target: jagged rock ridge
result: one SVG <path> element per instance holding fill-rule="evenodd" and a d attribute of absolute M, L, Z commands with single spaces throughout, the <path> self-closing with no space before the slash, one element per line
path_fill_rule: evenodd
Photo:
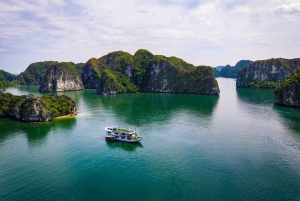
<path fill-rule="evenodd" d="M 178 93 L 201 94 L 219 94 L 219 88 L 214 76 L 211 68 L 206 66 L 195 66 L 175 57 L 167 57 L 160 55 L 154 55 L 150 52 L 146 50 L 140 49 L 133 56 L 127 52 L 119 51 L 113 52 L 98 59 L 90 59 L 81 69 L 81 75 L 85 88 L 93 88 L 97 87 L 96 93 L 106 95 L 111 94 L 124 93 L 147 92 Z"/>
<path fill-rule="evenodd" d="M 279 59 L 258 60 L 248 66 L 243 68 L 239 71 L 237 80 L 236 85 L 239 88 L 245 87 L 256 88 L 274 88 L 281 83 L 290 75 L 300 66 L 300 58 L 294 59 L 287 59 L 277 58 Z"/>
<path fill-rule="evenodd" d="M 43 62 L 38 62 L 30 64 L 26 70 L 18 75 L 17 79 L 17 83 L 21 85 L 38 85 L 42 84 L 42 81 L 46 71 L 51 65 L 59 63 L 56 61 L 45 61 Z"/>

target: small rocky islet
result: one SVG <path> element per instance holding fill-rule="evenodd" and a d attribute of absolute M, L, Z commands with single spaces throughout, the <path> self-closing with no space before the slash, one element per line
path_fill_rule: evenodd
<path fill-rule="evenodd" d="M 11 117 L 21 121 L 28 122 L 40 122 L 51 121 L 56 117 L 68 115 L 68 116 L 77 114 L 76 105 L 74 101 L 69 97 L 65 95 L 61 95 L 47 94 L 40 97 L 36 97 L 32 94 L 24 95 L 19 96 L 8 93 L 4 93 L 0 92 L 0 117 Z"/>

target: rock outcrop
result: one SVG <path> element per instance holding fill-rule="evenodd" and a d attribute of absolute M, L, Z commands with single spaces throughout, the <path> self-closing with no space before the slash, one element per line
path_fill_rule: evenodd
<path fill-rule="evenodd" d="M 39 90 L 40 92 L 44 92 L 65 91 L 80 90 L 84 89 L 81 79 L 81 78 L 75 66 L 70 62 L 63 62 L 61 63 L 57 63 L 50 66 L 47 70 L 45 74 L 43 79 L 42 84 Z"/>
<path fill-rule="evenodd" d="M 30 64 L 26 70 L 18 75 L 17 79 L 17 83 L 21 85 L 38 85 L 42 84 L 43 76 L 44 78 L 45 73 L 50 66 L 59 62 L 56 61 L 46 61 L 42 62 L 38 62 Z"/>
<path fill-rule="evenodd" d="M 195 66 L 175 57 L 167 57 L 160 55 L 154 55 L 150 52 L 146 50 L 138 50 L 133 56 L 128 53 L 120 51 L 114 52 L 111 53 L 98 59 L 89 60 L 82 70 L 82 73 L 85 86 L 94 86 L 98 79 L 99 83 L 96 93 L 104 95 L 123 93 L 148 92 L 173 93 L 201 94 L 214 95 L 219 94 L 219 89 L 218 84 L 213 74 L 212 68 L 207 66 Z M 85 72 L 83 70 L 90 68 L 92 70 Z M 91 80 L 91 81 L 86 82 L 87 78 Z"/>
<path fill-rule="evenodd" d="M 203 66 L 199 66 L 197 67 L 193 66 L 189 66 L 185 69 L 174 65 L 168 58 L 161 56 L 155 56 L 153 60 L 150 63 L 149 75 L 149 79 L 147 85 L 147 92 L 175 93 L 198 94 L 206 94 L 208 95 L 219 94 L 219 90 L 217 82 L 213 75 L 213 71 L 211 67 Z"/>
<path fill-rule="evenodd" d="M 276 104 L 286 105 L 289 106 L 296 107 L 300 107 L 300 68 L 298 69 L 297 69 L 293 75 L 288 77 L 284 82 L 277 87 L 276 88 L 274 92 L 275 96 L 274 99 Z"/>
<path fill-rule="evenodd" d="M 72 115 L 76 114 L 76 106 L 75 102 L 65 95 L 61 96 L 49 95 L 42 96 L 41 98 L 36 97 L 32 94 L 19 96 L 15 96 L 9 93 L 0 93 L 0 102 L 2 103 L 0 106 L 0 117 L 12 117 L 18 120 L 26 122 L 40 122 L 51 121 L 55 117 L 65 115 Z"/>
<path fill-rule="evenodd" d="M 100 81 L 101 76 L 101 72 L 100 71 L 104 68 L 102 68 L 99 60 L 95 58 L 91 58 L 91 59 L 87 61 L 85 65 L 80 69 L 81 78 L 84 86 L 85 88 L 94 89 L 98 88 Z"/>
<path fill-rule="evenodd" d="M 274 88 L 281 83 L 290 75 L 300 66 L 300 58 L 294 59 L 285 59 L 279 58 L 277 59 L 259 60 L 243 68 L 238 72 L 238 76 L 236 84 L 236 88 Z"/>

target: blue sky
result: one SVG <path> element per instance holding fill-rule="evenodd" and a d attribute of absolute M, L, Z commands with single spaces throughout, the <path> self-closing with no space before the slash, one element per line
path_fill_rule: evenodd
<path fill-rule="evenodd" d="M 256 60 L 272 58 L 295 58 L 300 57 L 300 2 L 295 0 L 225 0 L 201 1 L 191 0 L 133 0 L 129 1 L 119 0 L 90 0 L 86 1 L 78 0 L 1 0 L 0 5 L 0 69 L 13 73 L 19 73 L 27 68 L 30 63 L 49 60 L 60 61 L 86 62 L 90 58 L 94 57 L 98 58 L 112 51 L 122 50 L 133 54 L 140 48 L 146 49 L 155 54 L 179 57 L 195 65 L 206 65 L 213 66 L 230 64 L 234 66 L 237 61 L 244 59 Z"/>

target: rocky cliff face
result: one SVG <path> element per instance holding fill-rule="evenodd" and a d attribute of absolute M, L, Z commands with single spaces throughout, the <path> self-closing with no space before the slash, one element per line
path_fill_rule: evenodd
<path fill-rule="evenodd" d="M 150 65 L 149 81 L 147 85 L 147 92 L 177 93 L 196 94 L 207 94 L 212 95 L 219 94 L 219 89 L 218 84 L 213 75 L 213 71 L 211 67 L 203 66 L 197 66 L 199 67 L 191 66 L 187 67 L 187 69 L 179 68 L 172 63 L 168 61 L 168 58 L 160 57 L 160 56 L 154 58 Z"/>
<path fill-rule="evenodd" d="M 101 72 L 101 76 L 100 80 L 99 85 L 96 92 L 98 94 L 107 95 L 121 93 L 134 93 L 138 91 L 138 87 L 133 83 L 133 65 L 134 63 L 133 56 L 126 52 L 120 51 L 116 51 L 102 57 L 99 60 Z"/>
<path fill-rule="evenodd" d="M 76 114 L 76 107 L 75 109 L 76 104 L 68 97 L 64 95 L 62 96 L 49 95 L 45 95 L 39 98 L 31 94 L 27 95 L 19 96 L 15 96 L 9 93 L 0 93 L 0 102 L 2 103 L 0 106 L 0 117 L 12 117 L 18 120 L 28 122 L 38 122 L 51 121 L 55 117 L 65 115 L 72 115 Z"/>
<path fill-rule="evenodd" d="M 21 85 L 38 85 L 42 84 L 42 81 L 46 71 L 51 65 L 59 63 L 55 61 L 46 61 L 42 62 L 38 62 L 30 64 L 26 70 L 17 76 L 17 83 Z"/>
<path fill-rule="evenodd" d="M 88 61 L 87 61 L 85 65 L 81 68 L 80 73 L 83 84 L 85 88 L 94 88 L 94 89 L 98 88 L 100 81 L 101 76 L 101 72 L 100 71 L 104 68 L 102 68 L 100 63 L 98 59 L 93 58 Z"/>
<path fill-rule="evenodd" d="M 121 51 L 111 53 L 99 59 L 98 62 L 99 77 L 100 81 L 96 93 L 105 95 L 112 94 L 123 93 L 146 92 L 177 93 L 202 94 L 219 94 L 219 88 L 214 76 L 211 67 L 201 66 L 196 67 L 187 63 L 181 59 L 174 57 L 167 57 L 160 55 L 154 55 L 146 50 L 138 50 L 134 56 Z"/>
<path fill-rule="evenodd" d="M 51 121 L 53 118 L 53 113 L 47 114 L 46 111 L 44 103 L 39 99 L 40 98 L 35 97 L 31 94 L 24 96 L 14 96 L 10 94 L 6 94 L 2 93 L 0 95 L 0 100 L 7 100 L 6 105 L 0 109 L 0 116 L 4 117 L 7 116 L 12 117 L 18 120 L 28 122 L 38 122 Z"/>
<path fill-rule="evenodd" d="M 76 68 L 73 64 L 74 63 L 66 62 L 61 62 L 63 63 L 58 63 L 53 65 L 48 68 L 43 79 L 42 85 L 41 86 L 39 90 L 41 92 L 65 91 L 77 90 L 81 90 L 84 89 L 80 76 Z"/>
<path fill-rule="evenodd" d="M 280 83 L 281 83 L 290 75 L 300 66 L 300 58 L 296 59 L 284 59 L 280 58 L 278 59 L 272 59 L 255 61 L 255 62 L 243 68 L 238 72 L 238 76 L 237 80 L 236 85 L 239 88 L 245 87 L 256 88 L 262 87 L 273 88 Z"/>
<path fill-rule="evenodd" d="M 300 68 L 298 69 L 297 69 L 293 75 L 288 77 L 284 82 L 277 87 L 276 88 L 274 92 L 275 96 L 274 99 L 276 104 L 278 104 L 296 107 L 300 107 Z"/>

